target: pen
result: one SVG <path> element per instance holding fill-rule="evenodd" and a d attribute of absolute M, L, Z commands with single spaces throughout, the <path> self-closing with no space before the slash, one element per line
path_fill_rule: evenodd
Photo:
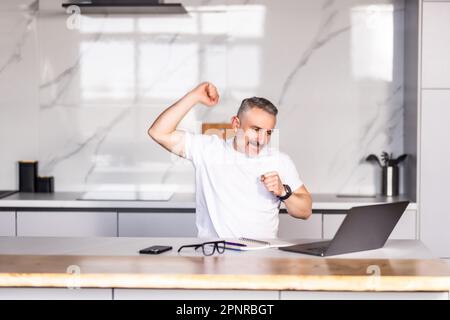
<path fill-rule="evenodd" d="M 245 247 L 247 246 L 246 244 L 231 242 L 226 241 L 225 244 L 237 246 Z"/>

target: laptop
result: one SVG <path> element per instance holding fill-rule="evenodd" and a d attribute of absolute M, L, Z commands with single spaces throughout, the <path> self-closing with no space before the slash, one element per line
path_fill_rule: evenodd
<path fill-rule="evenodd" d="M 332 240 L 288 246 L 279 248 L 279 250 L 287 251 L 319 256 L 328 256 L 367 250 L 377 249 L 383 247 L 409 203 L 409 201 L 400 201 L 400 202 L 354 207 L 350 209 L 340 227 Z"/>

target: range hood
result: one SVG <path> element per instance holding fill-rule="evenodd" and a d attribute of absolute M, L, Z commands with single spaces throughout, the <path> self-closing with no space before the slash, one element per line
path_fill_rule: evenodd
<path fill-rule="evenodd" d="M 81 14 L 187 14 L 187 11 L 181 3 L 164 3 L 163 0 L 72 0 L 62 4 L 62 7 L 66 8 L 72 6 L 79 6 Z"/>

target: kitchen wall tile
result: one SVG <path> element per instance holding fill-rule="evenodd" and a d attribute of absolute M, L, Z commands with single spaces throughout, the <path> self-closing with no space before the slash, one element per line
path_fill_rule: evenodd
<path fill-rule="evenodd" d="M 216 1 L 183 1 L 190 13 L 184 16 L 79 16 L 66 14 L 54 0 L 40 0 L 38 13 L 29 7 L 18 8 L 13 2 L 0 6 L 0 10 L 17 12 L 8 24 L 11 32 L 1 38 L 0 63 L 0 90 L 11 89 L 0 97 L 2 111 L 1 126 L 14 137 L 6 144 L 9 155 L 2 159 L 2 188 L 12 188 L 17 184 L 12 162 L 25 156 L 39 159 L 42 173 L 56 176 L 56 190 L 89 190 L 108 185 L 114 188 L 171 188 L 184 191 L 194 191 L 193 168 L 189 163 L 168 154 L 147 136 L 147 128 L 160 112 L 201 81 L 207 80 L 216 84 L 221 92 L 221 104 L 215 108 L 195 107 L 180 126 L 198 132 L 203 121 L 229 121 L 243 98 L 254 95 L 267 97 L 279 107 L 278 125 L 281 149 L 292 157 L 302 178 L 313 193 L 379 193 L 379 168 L 362 161 L 366 155 L 384 150 L 398 154 L 403 151 L 403 27 L 404 3 L 396 0 L 254 1 L 238 0 Z M 33 1 L 22 1 L 33 8 Z M 8 101 L 17 102 L 12 108 Z"/>

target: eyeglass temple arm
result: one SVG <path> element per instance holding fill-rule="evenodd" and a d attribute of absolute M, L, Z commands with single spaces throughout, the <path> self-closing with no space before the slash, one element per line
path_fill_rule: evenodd
<path fill-rule="evenodd" d="M 195 244 L 191 245 L 184 245 L 179 248 L 177 252 L 180 252 L 183 248 L 194 247 L 196 249 L 202 246 L 202 244 Z"/>

